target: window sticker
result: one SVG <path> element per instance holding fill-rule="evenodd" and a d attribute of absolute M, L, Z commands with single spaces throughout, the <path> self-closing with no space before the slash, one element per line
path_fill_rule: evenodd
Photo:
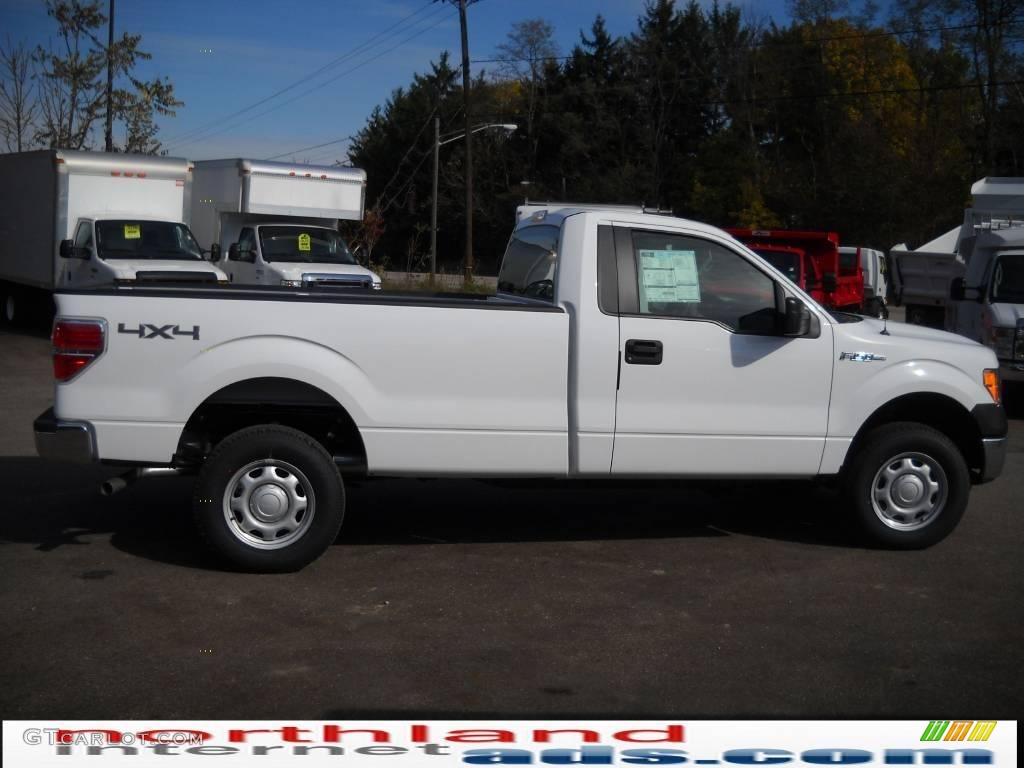
<path fill-rule="evenodd" d="M 131 239 L 140 239 L 141 235 L 140 232 L 140 225 L 135 225 L 125 224 L 123 228 L 124 235 L 124 239 L 128 240 Z"/>
<path fill-rule="evenodd" d="M 695 250 L 653 250 L 641 249 L 639 253 L 640 259 L 644 302 L 661 302 L 692 303 L 701 301 Z"/>
<path fill-rule="evenodd" d="M 305 233 L 301 233 L 298 237 L 298 250 L 300 251 L 307 252 L 311 250 L 311 238 L 309 234 Z"/>

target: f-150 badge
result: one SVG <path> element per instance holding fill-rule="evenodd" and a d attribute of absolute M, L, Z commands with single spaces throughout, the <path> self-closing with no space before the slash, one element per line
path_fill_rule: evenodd
<path fill-rule="evenodd" d="M 136 328 L 129 328 L 123 323 L 118 323 L 118 334 L 136 335 L 141 339 L 173 339 L 180 336 L 190 337 L 197 342 L 200 338 L 200 327 L 196 325 L 189 330 L 182 330 L 180 325 L 170 325 L 141 324 Z"/>
<path fill-rule="evenodd" d="M 887 356 L 881 355 L 877 355 L 872 353 L 862 352 L 841 352 L 839 359 L 842 360 L 848 360 L 856 362 L 870 362 L 885 361 Z"/>

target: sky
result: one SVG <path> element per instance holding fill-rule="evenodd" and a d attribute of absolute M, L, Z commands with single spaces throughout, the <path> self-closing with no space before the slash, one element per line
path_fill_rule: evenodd
<path fill-rule="evenodd" d="M 168 76 L 184 105 L 173 118 L 160 117 L 160 140 L 169 154 L 196 160 L 227 157 L 272 158 L 328 164 L 345 159 L 346 143 L 338 140 L 358 132 L 375 106 L 383 103 L 394 88 L 408 84 L 415 72 L 423 72 L 447 49 L 456 61 L 460 55 L 458 12 L 450 4 L 417 0 L 116 0 L 115 33 L 142 34 L 141 48 L 154 56 L 136 70 L 141 77 Z M 540 17 L 552 24 L 560 52 L 567 53 L 600 12 L 613 36 L 632 33 L 647 0 L 480 0 L 469 7 L 469 46 L 472 59 L 490 58 L 516 21 Z M 0 0 L 0 30 L 11 43 L 22 41 L 31 48 L 57 42 L 55 22 L 47 16 L 43 0 Z M 744 0 L 736 4 L 759 20 L 786 21 L 787 0 Z"/>

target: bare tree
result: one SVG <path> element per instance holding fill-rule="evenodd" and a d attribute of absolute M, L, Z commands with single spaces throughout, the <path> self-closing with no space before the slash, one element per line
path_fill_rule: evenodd
<path fill-rule="evenodd" d="M 516 22 L 507 36 L 506 41 L 498 46 L 496 58 L 500 60 L 497 72 L 502 76 L 523 82 L 527 89 L 527 136 L 533 138 L 533 122 L 537 110 L 538 92 L 542 83 L 546 64 L 558 55 L 558 48 L 554 41 L 554 29 L 547 21 L 538 18 Z"/>
<path fill-rule="evenodd" d="M 36 118 L 38 114 L 38 106 L 34 96 L 34 86 L 32 82 L 32 54 L 21 42 L 14 47 L 8 38 L 6 45 L 0 49 L 0 113 L 0 133 L 8 151 L 22 152 L 32 144 Z"/>

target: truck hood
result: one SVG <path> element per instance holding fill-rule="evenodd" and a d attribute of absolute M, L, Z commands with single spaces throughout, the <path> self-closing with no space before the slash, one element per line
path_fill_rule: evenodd
<path fill-rule="evenodd" d="M 1014 328 L 1020 326 L 1024 326 L 1024 304 L 996 303 L 992 303 L 990 307 L 993 327 L 999 327 Z"/>
<path fill-rule="evenodd" d="M 886 367 L 905 362 L 932 360 L 956 367 L 973 380 L 981 381 L 981 371 L 986 368 L 998 368 L 998 362 L 992 350 L 966 337 L 917 325 L 866 318 L 859 322 L 834 325 L 836 359 L 843 353 L 851 354 L 864 353 L 885 357 Z M 888 335 L 882 335 L 883 328 L 888 331 Z"/>
<path fill-rule="evenodd" d="M 138 272 L 153 272 L 212 273 L 218 281 L 227 281 L 228 277 L 221 269 L 206 261 L 177 260 L 136 259 L 113 259 L 102 262 L 110 269 L 115 280 L 135 280 Z"/>
<path fill-rule="evenodd" d="M 304 275 L 312 274 L 325 275 L 349 275 L 370 276 L 375 284 L 380 284 L 381 278 L 371 271 L 359 265 L 312 263 L 296 263 L 274 262 L 267 266 L 280 275 L 283 280 L 301 281 Z"/>

